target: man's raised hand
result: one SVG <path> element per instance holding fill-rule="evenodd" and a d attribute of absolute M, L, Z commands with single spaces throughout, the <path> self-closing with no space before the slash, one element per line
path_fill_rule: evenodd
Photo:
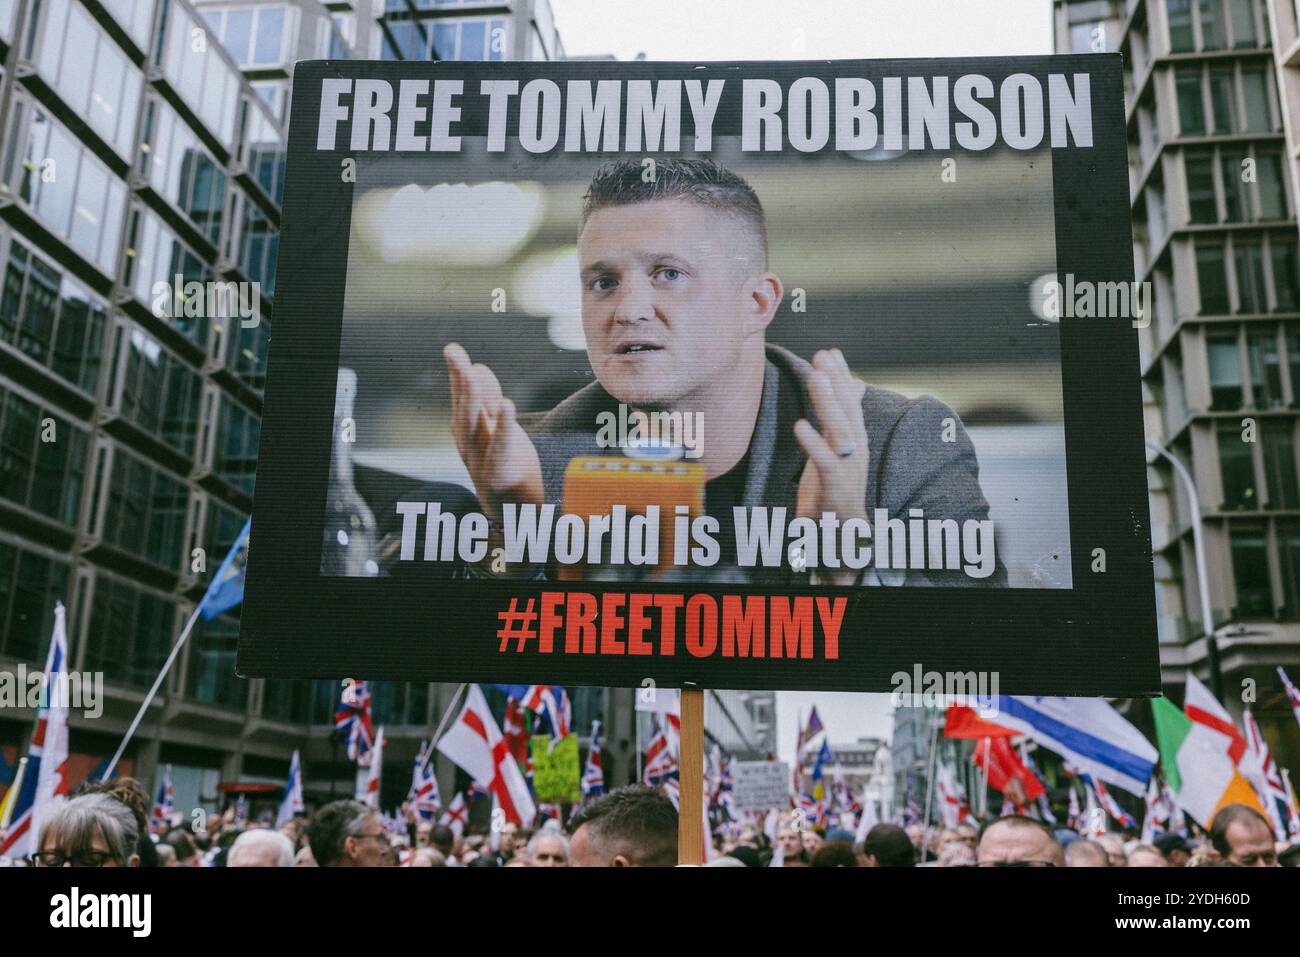
<path fill-rule="evenodd" d="M 813 358 L 814 369 L 807 384 L 821 428 L 820 432 L 806 419 L 797 420 L 794 429 L 796 440 L 809 458 L 798 485 L 797 510 L 799 515 L 819 520 L 823 512 L 833 512 L 841 522 L 849 518 L 865 518 L 865 493 L 869 461 L 868 437 L 861 404 L 867 386 L 853 376 L 841 352 L 836 349 L 819 351 Z M 834 584 L 851 584 L 858 578 L 858 572 L 827 570 L 826 577 Z"/>
<path fill-rule="evenodd" d="M 499 381 L 486 365 L 472 362 L 460 344 L 450 343 L 442 351 L 449 371 L 452 402 L 452 430 L 459 453 L 471 477 L 481 506 L 492 521 L 501 521 L 501 506 L 506 503 L 542 503 L 544 495 L 541 466 L 536 448 L 516 419 L 514 403 L 503 395 Z"/>

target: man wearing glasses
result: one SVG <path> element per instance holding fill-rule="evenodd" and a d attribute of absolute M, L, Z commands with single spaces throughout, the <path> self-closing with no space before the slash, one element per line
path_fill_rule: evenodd
<path fill-rule="evenodd" d="M 308 829 L 308 838 L 314 858 L 320 867 L 377 867 L 386 865 L 389 840 L 376 811 L 357 801 L 342 800 L 327 804 L 317 812 Z"/>
<path fill-rule="evenodd" d="M 1063 849 L 1051 829 L 1041 822 L 1024 816 L 1007 816 L 995 820 L 985 827 L 977 848 L 977 867 L 1061 867 L 1065 864 Z"/>

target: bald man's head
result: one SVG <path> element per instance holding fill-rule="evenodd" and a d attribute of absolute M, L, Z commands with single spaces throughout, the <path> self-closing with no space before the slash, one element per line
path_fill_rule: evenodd
<path fill-rule="evenodd" d="M 1009 816 L 995 820 L 985 827 L 977 849 L 977 865 L 982 866 L 1064 866 L 1064 855 L 1061 845 L 1051 830 L 1040 821 L 1021 816 Z"/>

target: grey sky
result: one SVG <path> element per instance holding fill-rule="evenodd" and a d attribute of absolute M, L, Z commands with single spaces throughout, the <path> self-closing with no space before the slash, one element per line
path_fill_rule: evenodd
<path fill-rule="evenodd" d="M 569 56 L 611 54 L 628 61 L 643 51 L 649 60 L 844 59 L 1033 54 L 1051 53 L 1051 0 L 707 0 L 551 0 L 560 33 Z"/>

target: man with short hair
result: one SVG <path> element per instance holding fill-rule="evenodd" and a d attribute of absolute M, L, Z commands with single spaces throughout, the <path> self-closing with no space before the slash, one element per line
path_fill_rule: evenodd
<path fill-rule="evenodd" d="M 1107 832 L 1099 836 L 1096 840 L 1105 852 L 1108 859 L 1108 865 L 1112 867 L 1128 866 L 1128 857 L 1124 847 L 1124 839 L 1115 833 Z"/>
<path fill-rule="evenodd" d="M 422 848 L 431 847 L 430 840 L 433 829 L 435 825 L 430 821 L 420 821 L 416 826 L 416 848 Z"/>
<path fill-rule="evenodd" d="M 451 827 L 443 824 L 437 824 L 431 830 L 429 836 L 429 846 L 441 853 L 444 857 L 448 866 L 459 866 L 455 855 L 457 840 L 455 833 Z"/>
<path fill-rule="evenodd" d="M 308 828 L 308 839 L 314 859 L 320 867 L 384 867 L 389 841 L 379 816 L 373 809 L 355 800 L 340 800 L 324 805 L 314 816 Z"/>
<path fill-rule="evenodd" d="M 616 789 L 585 807 L 570 822 L 570 862 L 574 867 L 672 867 L 677 863 L 678 815 L 670 800 L 658 791 L 642 785 L 634 785 Z"/>
<path fill-rule="evenodd" d="M 1061 867 L 1066 863 L 1061 845 L 1049 827 L 1041 822 L 1024 816 L 1012 815 L 996 819 L 984 827 L 977 848 L 977 866 L 1022 866 Z"/>
<path fill-rule="evenodd" d="M 871 828 L 863 842 L 863 853 L 868 867 L 912 867 L 916 863 L 917 851 L 907 832 L 897 825 L 886 823 L 880 823 Z"/>
<path fill-rule="evenodd" d="M 1128 867 L 1168 867 L 1169 863 L 1157 848 L 1148 845 L 1137 845 L 1128 856 Z"/>
<path fill-rule="evenodd" d="M 698 461 L 705 471 L 705 512 L 718 522 L 723 553 L 710 569 L 694 568 L 691 575 L 776 585 L 804 578 L 793 568 L 739 567 L 734 547 L 734 507 L 784 507 L 801 518 L 874 521 L 874 509 L 955 522 L 957 528 L 987 529 L 989 507 L 980 487 L 975 448 L 955 412 L 933 397 L 908 398 L 857 379 L 840 349 L 821 349 L 810 362 L 765 340 L 783 297 L 783 282 L 769 270 L 765 212 L 757 194 L 744 179 L 706 159 L 665 159 L 647 181 L 639 159 L 608 164 L 596 172 L 585 195 L 578 233 L 581 315 L 588 360 L 596 380 L 547 412 L 519 416 L 496 374 L 454 342 L 444 348 L 452 399 L 451 430 L 484 514 L 494 523 L 488 556 L 502 540 L 503 506 L 562 502 L 566 466 L 577 456 L 610 454 L 596 435 L 601 417 L 623 411 L 706 417 Z M 1006 571 L 986 531 L 976 578 L 955 569 L 849 567 L 839 561 L 816 569 L 820 584 L 1007 585 Z M 547 570 L 512 562 L 505 575 L 540 578 Z M 485 558 L 478 571 L 495 575 Z"/>
<path fill-rule="evenodd" d="M 234 841 L 227 853 L 227 867 L 294 867 L 294 851 L 292 842 L 283 833 L 263 828 L 258 828 L 243 832 Z"/>
<path fill-rule="evenodd" d="M 1242 804 L 1229 804 L 1219 810 L 1211 822 L 1210 835 L 1213 846 L 1223 860 L 1232 865 L 1244 867 L 1277 867 L 1277 855 L 1272 827 L 1266 818 L 1253 808 Z"/>
<path fill-rule="evenodd" d="M 1081 867 L 1111 867 L 1106 848 L 1096 841 L 1084 839 L 1080 839 L 1071 842 L 1064 850 L 1064 858 L 1065 866 L 1070 868 Z"/>
<path fill-rule="evenodd" d="M 523 856 L 528 867 L 569 867 L 569 842 L 558 830 L 550 829 L 538 830 L 529 840 Z"/>
<path fill-rule="evenodd" d="M 1191 857 L 1191 849 L 1185 838 L 1177 834 L 1166 834 L 1155 842 L 1155 846 L 1165 858 L 1170 867 L 1183 867 L 1188 865 Z"/>
<path fill-rule="evenodd" d="M 796 860 L 802 861 L 804 857 L 800 831 L 794 827 L 793 821 L 787 817 L 783 817 L 780 821 L 776 833 L 776 845 L 781 850 L 784 862 L 790 862 Z"/>

